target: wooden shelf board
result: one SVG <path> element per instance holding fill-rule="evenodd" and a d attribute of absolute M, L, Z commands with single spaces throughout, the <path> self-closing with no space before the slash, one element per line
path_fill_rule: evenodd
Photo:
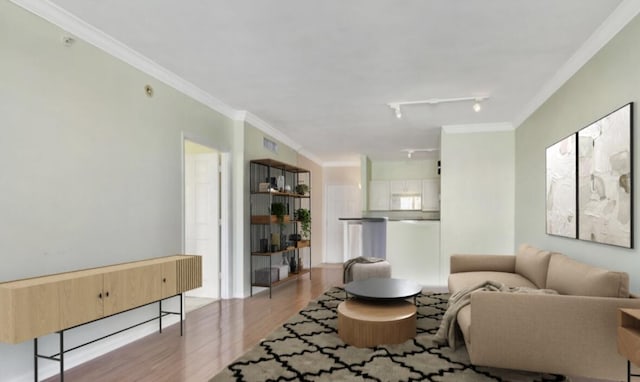
<path fill-rule="evenodd" d="M 289 192 L 269 191 L 255 191 L 251 192 L 252 195 L 256 195 L 260 194 L 265 195 L 282 196 L 286 197 L 303 198 L 310 198 L 310 195 L 302 195 L 295 193 Z"/>
<path fill-rule="evenodd" d="M 251 163 L 255 163 L 276 168 L 278 169 L 296 173 L 307 173 L 311 171 L 298 167 L 294 166 L 281 162 L 271 159 L 259 159 L 257 160 L 252 160 Z"/>
<path fill-rule="evenodd" d="M 251 255 L 254 256 L 260 256 L 267 257 L 292 251 L 296 249 L 296 247 L 295 247 L 289 246 L 291 247 L 288 247 L 284 250 L 277 251 L 273 252 L 252 252 Z"/>
<path fill-rule="evenodd" d="M 287 278 L 274 282 L 270 285 L 265 283 L 253 283 L 252 286 L 261 287 L 274 287 L 287 282 L 290 281 L 297 279 L 302 276 L 311 272 L 310 271 L 309 269 L 303 269 L 303 270 L 297 273 L 290 273 L 290 274 Z"/>
<path fill-rule="evenodd" d="M 251 224 L 280 224 L 280 223 L 275 215 L 255 215 L 251 216 Z M 292 222 L 289 215 L 285 215 L 283 218 L 283 224 L 288 224 Z"/>

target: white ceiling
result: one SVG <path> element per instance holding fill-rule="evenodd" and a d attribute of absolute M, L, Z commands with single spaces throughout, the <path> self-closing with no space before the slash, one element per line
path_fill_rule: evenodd
<path fill-rule="evenodd" d="M 558 76 L 558 72 L 581 48 L 623 1 L 619 0 L 222 0 L 50 0 L 55 4 L 189 82 L 234 109 L 248 111 L 288 137 L 298 149 L 323 163 L 353 161 L 363 154 L 375 159 L 404 159 L 407 155 L 400 150 L 439 147 L 440 126 L 505 122 L 518 124 Z M 390 102 L 489 95 L 480 114 L 472 111 L 472 102 L 403 107 L 403 119 L 398 120 L 386 103 Z M 436 153 L 415 153 L 413 158 L 436 157 Z"/>

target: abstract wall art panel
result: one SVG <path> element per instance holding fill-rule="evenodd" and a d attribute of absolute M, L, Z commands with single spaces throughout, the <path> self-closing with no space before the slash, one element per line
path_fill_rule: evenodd
<path fill-rule="evenodd" d="M 574 134 L 545 149 L 546 151 L 546 230 L 547 234 L 567 237 L 576 239 L 577 225 L 576 202 L 576 135 Z"/>
<path fill-rule="evenodd" d="M 588 126 L 578 132 L 578 213 L 579 239 L 629 248 L 633 247 L 632 230 L 633 226 L 632 191 L 632 104 L 630 103 Z"/>

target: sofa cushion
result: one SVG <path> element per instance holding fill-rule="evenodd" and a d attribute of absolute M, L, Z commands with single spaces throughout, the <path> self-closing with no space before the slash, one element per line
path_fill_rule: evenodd
<path fill-rule="evenodd" d="M 549 288 L 546 285 L 549 262 L 551 255 L 550 251 L 544 251 L 527 244 L 521 244 L 516 255 L 515 268 L 515 272 L 525 277 L 535 284 L 536 287 L 541 288 Z"/>
<path fill-rule="evenodd" d="M 572 295 L 606 297 L 614 297 L 629 298 L 629 278 L 627 272 L 615 272 L 585 264 L 574 260 L 562 254 L 553 254 L 550 260 L 546 286 L 547 288 L 556 290 L 559 294 Z"/>
<path fill-rule="evenodd" d="M 475 272 L 465 272 L 449 274 L 448 283 L 449 292 L 452 294 L 463 289 L 476 286 L 486 281 L 493 281 L 504 284 L 510 287 L 524 287 L 537 288 L 534 284 L 526 278 L 516 273 L 486 271 L 479 271 Z"/>

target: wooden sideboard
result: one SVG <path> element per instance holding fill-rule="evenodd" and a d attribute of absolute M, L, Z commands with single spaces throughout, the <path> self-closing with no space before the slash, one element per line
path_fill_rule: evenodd
<path fill-rule="evenodd" d="M 181 293 L 202 286 L 202 261 L 200 256 L 188 255 L 176 255 L 127 263 L 0 283 L 0 342 L 15 344 L 34 338 L 34 347 L 36 375 L 37 381 L 37 357 L 45 358 L 61 362 L 61 377 L 64 369 L 64 361 L 63 335 L 64 331 L 93 321 L 155 302 L 160 302 L 159 319 L 165 314 L 180 314 L 182 323 L 182 298 L 180 298 L 180 312 L 162 312 L 162 300 L 178 295 L 182 297 Z M 60 333 L 60 354 L 50 357 L 41 356 L 37 352 L 37 338 L 49 334 Z M 160 331 L 163 324 L 160 320 Z"/>

